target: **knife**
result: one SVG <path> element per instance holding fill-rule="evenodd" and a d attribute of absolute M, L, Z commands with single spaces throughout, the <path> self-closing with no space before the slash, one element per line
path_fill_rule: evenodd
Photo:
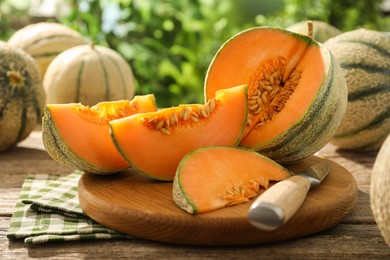
<path fill-rule="evenodd" d="M 295 213 L 303 203 L 310 188 L 318 186 L 330 171 L 330 165 L 326 162 L 320 162 L 298 174 L 288 178 L 275 184 L 259 196 L 252 204 L 248 213 L 248 220 L 253 226 L 259 229 L 269 231 L 275 230 L 287 222 Z"/>

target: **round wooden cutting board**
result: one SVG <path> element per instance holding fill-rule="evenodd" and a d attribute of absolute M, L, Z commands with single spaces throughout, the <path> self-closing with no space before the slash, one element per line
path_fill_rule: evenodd
<path fill-rule="evenodd" d="M 202 214 L 192 215 L 187 213 L 176 206 L 172 198 L 172 183 L 152 180 L 134 172 L 124 172 L 112 175 L 98 175 L 86 173 L 82 176 L 79 182 L 79 199 L 83 211 L 94 220 L 105 226 L 118 231 L 146 239 L 172 243 L 204 245 L 233 245 L 256 244 L 279 241 L 300 237 L 326 229 L 339 223 L 353 208 L 357 201 L 357 185 L 355 179 L 346 169 L 334 162 L 314 156 L 287 167 L 296 174 L 319 161 L 326 160 L 331 164 L 331 171 L 321 185 L 310 190 L 306 199 L 296 214 L 282 227 L 274 231 L 262 231 L 253 227 L 247 219 L 247 213 L 252 201 Z"/>

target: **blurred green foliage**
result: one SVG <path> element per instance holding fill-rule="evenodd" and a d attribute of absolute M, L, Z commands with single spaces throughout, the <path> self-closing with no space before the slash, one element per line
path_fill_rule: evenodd
<path fill-rule="evenodd" d="M 61 22 L 81 31 L 85 35 L 89 35 L 91 40 L 101 44 L 107 45 L 121 53 L 131 64 L 137 80 L 137 94 L 155 93 L 158 105 L 162 107 L 177 105 L 181 103 L 196 103 L 203 102 L 203 81 L 209 62 L 221 43 L 241 28 L 234 20 L 231 14 L 233 9 L 231 1 L 196 0 L 164 1 L 154 0 L 83 1 L 74 0 L 72 4 L 82 8 L 73 8 L 72 13 Z"/>
<path fill-rule="evenodd" d="M 229 38 L 241 30 L 254 26 L 265 25 L 286 27 L 296 22 L 309 19 L 326 21 L 343 31 L 351 30 L 359 27 L 387 31 L 390 24 L 390 18 L 384 17 L 380 9 L 381 0 L 273 0 L 267 1 L 247 0 L 72 0 L 66 2 L 71 8 L 66 15 L 55 17 L 58 21 L 79 31 L 89 39 L 97 44 L 108 46 L 122 54 L 130 63 L 137 81 L 136 94 L 155 93 L 159 107 L 167 107 L 185 103 L 203 103 L 203 83 L 208 66 L 219 47 Z M 13 32 L 15 18 L 23 19 L 27 11 L 27 4 L 12 5 L 10 0 L 0 0 L 0 39 L 7 39 Z M 27 3 L 31 0 L 21 0 L 21 3 Z"/>

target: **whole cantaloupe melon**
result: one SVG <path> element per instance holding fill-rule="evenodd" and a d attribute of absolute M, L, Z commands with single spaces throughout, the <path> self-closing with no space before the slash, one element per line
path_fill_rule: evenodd
<path fill-rule="evenodd" d="M 390 132 L 390 38 L 385 33 L 364 29 L 357 29 L 337 36 L 325 42 L 325 46 L 327 46 L 339 61 L 347 83 L 348 91 L 348 100 L 347 109 L 342 121 L 332 141 L 337 146 L 344 149 L 352 149 L 366 151 L 379 149 L 384 140 Z"/>
<path fill-rule="evenodd" d="M 48 66 L 56 56 L 65 50 L 78 45 L 86 44 L 84 37 L 78 32 L 64 25 L 58 23 L 40 22 L 39 23 L 31 24 L 24 27 L 15 32 L 10 38 L 7 43 L 12 46 L 22 49 L 33 57 L 39 69 L 41 78 L 42 80 Z"/>
<path fill-rule="evenodd" d="M 370 192 L 370 203 L 374 218 L 377 224 L 379 229 L 387 244 L 390 246 L 390 134 L 386 140 L 383 144 L 376 158 L 373 168 L 371 177 Z"/>
<path fill-rule="evenodd" d="M 34 130 L 42 115 L 45 98 L 45 95 L 39 75 L 38 69 L 32 57 L 22 50 L 12 47 L 7 44 L 0 44 L 0 152 L 7 150 L 24 139 Z"/>
<path fill-rule="evenodd" d="M 135 93 L 134 84 L 134 77 L 130 66 L 124 58 L 117 52 L 109 48 L 91 44 L 89 45 L 82 45 L 71 48 L 63 52 L 54 59 L 49 66 L 46 72 L 43 82 L 44 87 L 47 94 L 47 103 L 81 103 L 85 105 L 91 106 L 104 101 L 112 101 L 126 99 L 132 99 Z"/>
<path fill-rule="evenodd" d="M 322 43 L 329 39 L 338 35 L 342 33 L 339 29 L 325 22 L 316 20 L 312 21 L 313 25 L 313 35 L 312 37 L 316 40 Z M 308 25 L 307 25 L 309 21 L 303 21 L 296 23 L 286 28 L 289 31 L 305 35 L 307 35 L 308 31 Z"/>

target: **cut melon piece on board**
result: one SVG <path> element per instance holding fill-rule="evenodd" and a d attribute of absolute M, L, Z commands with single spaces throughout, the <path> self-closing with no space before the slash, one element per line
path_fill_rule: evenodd
<path fill-rule="evenodd" d="M 191 214 L 206 212 L 233 205 L 247 202 L 257 195 L 261 187 L 267 188 L 270 181 L 279 181 L 290 177 L 292 173 L 274 161 L 253 151 L 242 148 L 217 146 L 200 148 L 186 155 L 180 163 L 177 170 L 173 186 L 173 198 L 175 203 L 181 208 Z"/>

